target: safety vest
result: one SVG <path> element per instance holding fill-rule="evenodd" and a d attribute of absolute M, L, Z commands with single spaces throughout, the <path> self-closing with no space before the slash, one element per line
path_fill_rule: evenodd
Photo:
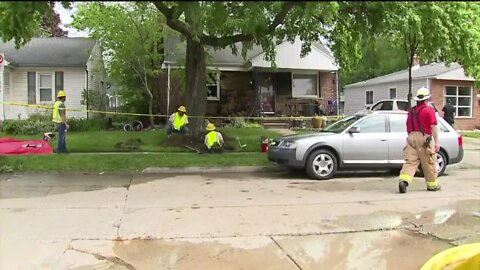
<path fill-rule="evenodd" d="M 179 115 L 177 111 L 174 115 L 174 119 L 173 126 L 175 130 L 180 130 L 181 127 L 184 126 L 185 123 L 187 118 L 186 114 L 185 114 L 182 116 Z"/>
<path fill-rule="evenodd" d="M 215 131 L 210 131 L 207 135 L 207 146 L 209 150 L 215 143 L 216 143 L 220 144 L 218 138 L 217 132 Z"/>
<path fill-rule="evenodd" d="M 60 107 L 63 103 L 62 101 L 56 101 L 54 104 L 53 108 L 52 121 L 55 123 L 62 123 L 62 119 L 60 115 L 59 109 Z"/>

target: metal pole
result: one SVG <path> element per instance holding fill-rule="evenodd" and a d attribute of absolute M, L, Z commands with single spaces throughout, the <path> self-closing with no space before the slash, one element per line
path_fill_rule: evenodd
<path fill-rule="evenodd" d="M 167 74 L 168 72 L 167 79 L 167 103 L 166 114 L 168 117 L 169 113 L 170 97 L 170 64 L 168 64 Z"/>
<path fill-rule="evenodd" d="M 86 104 L 87 116 L 87 120 L 89 120 L 89 111 L 88 113 L 89 107 L 88 91 L 88 79 L 89 75 L 88 73 L 88 69 L 86 69 Z"/>
<path fill-rule="evenodd" d="M 336 73 L 336 85 L 337 101 L 337 117 L 340 113 L 340 106 L 341 100 L 340 102 L 339 87 L 339 70 L 340 72 L 339 68 Z"/>

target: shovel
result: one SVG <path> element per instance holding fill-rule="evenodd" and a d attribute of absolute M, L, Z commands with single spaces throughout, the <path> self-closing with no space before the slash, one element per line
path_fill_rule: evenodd
<path fill-rule="evenodd" d="M 238 136 L 236 138 L 238 142 L 240 147 L 243 148 L 247 146 L 248 145 L 244 144 L 242 145 Z"/>
<path fill-rule="evenodd" d="M 196 153 L 200 154 L 201 152 L 198 150 L 194 148 L 187 145 L 184 145 L 186 148 L 196 152 Z"/>

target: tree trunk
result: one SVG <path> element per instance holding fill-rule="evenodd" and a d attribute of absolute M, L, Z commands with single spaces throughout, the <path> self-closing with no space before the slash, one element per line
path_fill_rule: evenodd
<path fill-rule="evenodd" d="M 144 74 L 144 82 L 145 90 L 148 96 L 148 107 L 149 111 L 148 112 L 150 116 L 149 117 L 150 127 L 154 128 L 154 124 L 153 107 L 153 95 L 148 84 L 147 74 Z"/>
<path fill-rule="evenodd" d="M 205 72 L 206 68 L 205 55 L 205 51 L 203 45 L 198 41 L 196 41 L 191 38 L 187 38 L 186 55 L 186 90 L 188 94 L 187 115 L 196 116 L 200 116 L 202 117 L 189 118 L 189 127 L 191 135 L 200 135 L 204 130 L 203 123 L 205 114 L 207 99 L 206 83 Z"/>

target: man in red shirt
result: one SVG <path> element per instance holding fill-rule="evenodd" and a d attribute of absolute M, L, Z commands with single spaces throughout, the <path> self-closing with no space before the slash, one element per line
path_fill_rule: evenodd
<path fill-rule="evenodd" d="M 410 109 L 408 113 L 407 124 L 407 133 L 408 131 L 407 143 L 404 149 L 405 162 L 399 176 L 399 193 L 406 193 L 409 185 L 419 165 L 421 164 L 427 186 L 427 191 L 437 191 L 441 189 L 437 179 L 437 167 L 436 154 L 439 150 L 440 146 L 438 137 L 437 120 L 435 111 L 428 103 L 431 96 L 427 88 L 423 87 L 417 90 L 417 94 L 413 99 L 417 101 L 417 105 Z"/>

